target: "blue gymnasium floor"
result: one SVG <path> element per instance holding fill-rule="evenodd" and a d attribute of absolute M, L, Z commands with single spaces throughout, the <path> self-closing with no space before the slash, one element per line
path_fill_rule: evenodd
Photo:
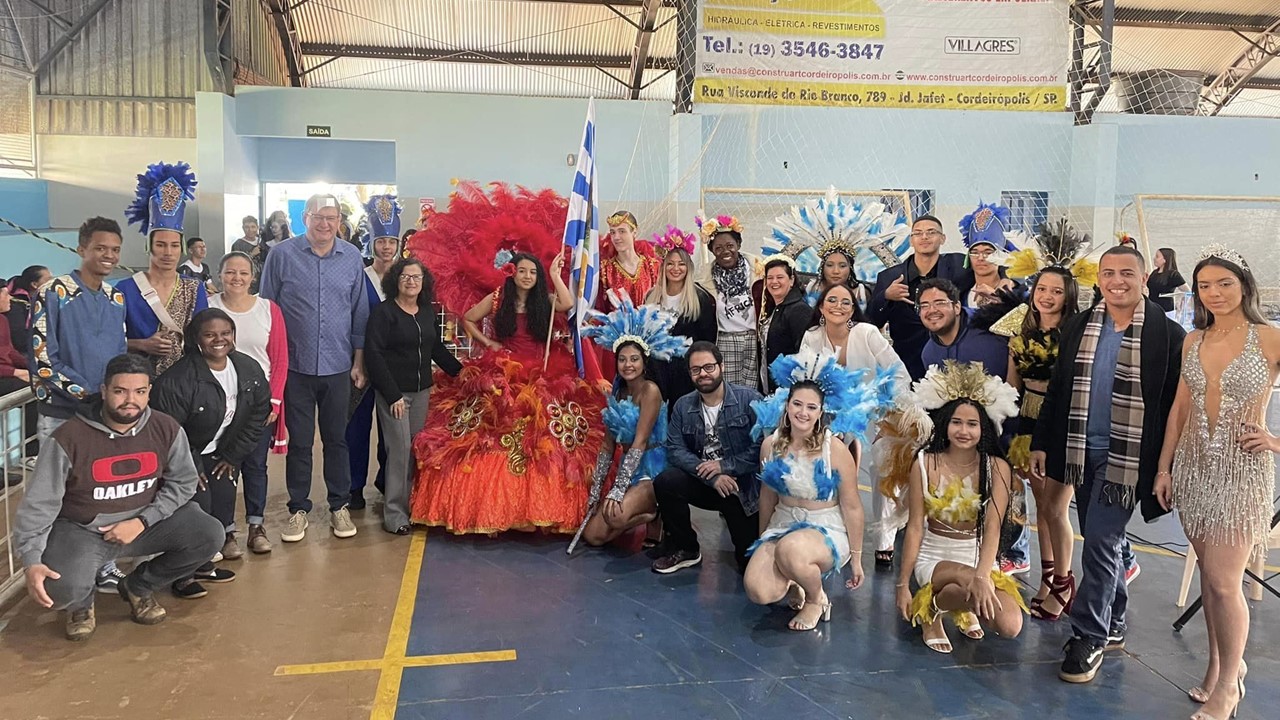
<path fill-rule="evenodd" d="M 433 529 L 425 545 L 407 648 L 407 656 L 514 650 L 515 661 L 404 668 L 395 713 L 397 720 L 457 718 L 783 718 L 791 720 L 814 718 L 1188 718 L 1197 708 L 1183 691 L 1199 682 L 1205 655 L 1202 615 L 1177 634 L 1169 626 L 1180 611 L 1173 605 L 1184 561 L 1139 548 L 1142 574 L 1131 587 L 1128 650 L 1108 654 L 1098 678 L 1088 685 L 1068 685 L 1055 677 L 1070 624 L 1028 620 L 1020 638 L 970 641 L 948 626 L 955 650 L 950 656 L 933 653 L 921 643 L 919 631 L 898 619 L 893 603 L 895 573 L 873 571 L 868 557 L 868 582 L 859 591 L 845 591 L 842 580 L 827 581 L 834 606 L 832 621 L 807 634 L 785 628 L 791 610 L 756 607 L 745 600 L 720 519 L 694 511 L 703 544 L 703 565 L 665 577 L 650 573 L 644 554 L 581 548 L 569 559 L 564 538 L 514 533 L 497 538 L 455 537 Z M 1251 668 L 1240 718 L 1276 718 L 1280 698 L 1280 602 L 1270 595 L 1252 606 L 1253 622 L 1247 657 Z M 1174 518 L 1151 525 L 1134 522 L 1129 529 L 1155 542 L 1179 542 L 1182 534 Z"/>

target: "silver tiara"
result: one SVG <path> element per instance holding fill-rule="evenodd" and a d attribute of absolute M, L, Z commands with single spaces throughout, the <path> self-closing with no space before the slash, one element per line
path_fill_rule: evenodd
<path fill-rule="evenodd" d="M 1219 243 L 1214 243 L 1206 246 L 1201 250 L 1197 262 L 1213 257 L 1233 263 L 1243 269 L 1249 270 L 1249 266 L 1243 257 L 1238 252 Z"/>

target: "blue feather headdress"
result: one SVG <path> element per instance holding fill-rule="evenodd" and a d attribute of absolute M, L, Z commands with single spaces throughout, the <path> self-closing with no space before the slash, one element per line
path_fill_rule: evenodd
<path fill-rule="evenodd" d="M 401 207 L 395 195 L 386 194 L 372 196 L 365 205 L 366 217 L 369 227 L 369 239 L 374 240 L 385 237 L 400 239 L 401 224 L 400 219 Z"/>
<path fill-rule="evenodd" d="M 898 391 L 894 368 L 850 370 L 840 363 L 834 355 L 820 354 L 803 347 L 798 354 L 779 356 L 770 366 L 770 374 L 779 387 L 772 395 L 751 404 L 758 420 L 752 430 L 753 437 L 761 438 L 774 431 L 781 421 L 791 386 L 802 381 L 811 381 L 818 385 L 823 395 L 824 413 L 831 417 L 830 430 L 836 433 L 855 436 L 865 444 L 868 429 L 893 407 L 893 399 Z"/>
<path fill-rule="evenodd" d="M 775 219 L 771 224 L 772 232 L 765 240 L 762 253 L 767 256 L 780 254 L 795 259 L 797 270 L 819 275 L 823 261 L 832 254 L 840 253 L 849 258 L 859 280 L 874 280 L 880 271 L 897 264 L 909 245 L 910 228 L 904 214 L 888 212 L 884 204 L 876 202 L 845 201 L 833 185 L 822 198 L 811 199 Z"/>
<path fill-rule="evenodd" d="M 960 221 L 961 236 L 966 248 L 971 248 L 976 244 L 989 244 L 998 251 L 1012 252 L 1018 249 L 1006 236 L 1011 230 L 1011 212 L 1009 208 L 994 204 L 984 204 L 980 201 L 978 207 Z"/>
<path fill-rule="evenodd" d="M 596 338 L 601 345 L 615 351 L 623 342 L 636 342 L 650 358 L 664 360 L 685 355 L 691 344 L 691 338 L 669 334 L 677 319 L 674 314 L 656 306 L 644 305 L 636 307 L 628 296 L 610 290 L 609 297 L 618 309 L 607 314 L 593 310 L 588 312 L 587 319 L 591 323 L 581 331 L 584 336 Z"/>
<path fill-rule="evenodd" d="M 148 236 L 155 230 L 165 229 L 183 233 L 186 204 L 195 198 L 194 189 L 197 183 L 188 163 L 180 162 L 175 164 L 159 163 L 149 165 L 146 172 L 137 176 L 136 197 L 126 210 L 125 215 L 128 224 L 138 224 L 141 233 Z"/>

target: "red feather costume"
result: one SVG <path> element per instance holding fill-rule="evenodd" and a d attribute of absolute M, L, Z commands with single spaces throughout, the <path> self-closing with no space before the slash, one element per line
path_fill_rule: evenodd
<path fill-rule="evenodd" d="M 572 534 L 580 524 L 587 501 L 591 472 L 605 433 L 600 414 L 606 401 L 600 393 L 577 377 L 571 352 L 559 341 L 553 342 L 547 372 L 542 371 L 545 337 L 533 337 L 520 315 L 515 336 L 502 339 L 504 348 L 467 362 L 457 379 L 437 372 L 427 423 L 413 441 L 419 468 L 410 504 L 414 522 L 443 527 L 454 533 L 496 533 L 507 529 L 530 530 L 542 528 Z M 451 196 L 448 209 L 428 215 L 425 229 L 409 239 L 409 251 L 424 261 L 435 278 L 437 299 L 450 311 L 461 315 L 492 292 L 496 314 L 506 273 L 493 262 L 499 250 L 531 252 L 547 266 L 559 251 L 568 203 L 552 191 L 535 192 L 494 183 L 488 193 L 475 183 L 461 183 Z M 565 318 L 557 317 L 555 327 L 562 327 Z"/>

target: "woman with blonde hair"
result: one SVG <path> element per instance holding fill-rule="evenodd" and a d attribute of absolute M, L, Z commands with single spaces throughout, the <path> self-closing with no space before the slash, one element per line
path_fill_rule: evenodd
<path fill-rule="evenodd" d="M 689 338 L 694 342 L 701 341 L 715 342 L 717 334 L 716 301 L 712 294 L 695 282 L 692 277 L 694 267 L 691 255 L 694 237 L 670 226 L 665 234 L 655 238 L 655 249 L 663 257 L 662 270 L 655 285 L 644 299 L 645 304 L 658 306 L 674 314 L 677 319 L 669 334 Z M 687 355 L 679 355 L 667 360 L 652 359 L 655 378 L 664 398 L 671 402 L 695 390 L 688 368 Z"/>

